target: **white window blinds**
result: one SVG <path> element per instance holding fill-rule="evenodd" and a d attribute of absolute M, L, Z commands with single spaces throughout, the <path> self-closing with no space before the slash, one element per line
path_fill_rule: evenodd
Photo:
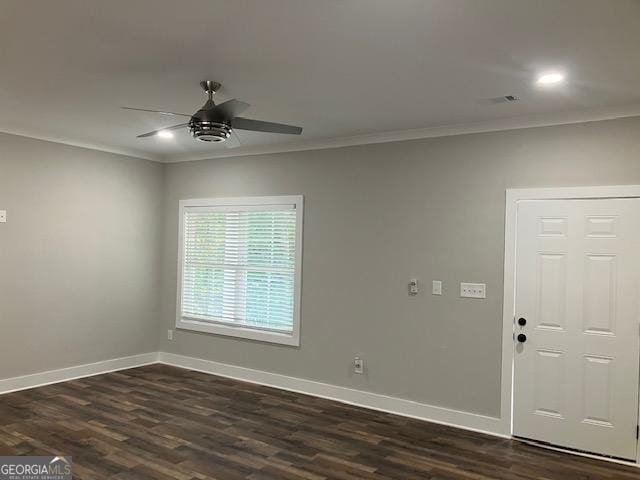
<path fill-rule="evenodd" d="M 294 327 L 297 211 L 294 205 L 226 205 L 184 206 L 182 214 L 182 262 L 181 315 L 183 320 L 210 322 L 254 329 L 286 333 L 291 333 Z"/>

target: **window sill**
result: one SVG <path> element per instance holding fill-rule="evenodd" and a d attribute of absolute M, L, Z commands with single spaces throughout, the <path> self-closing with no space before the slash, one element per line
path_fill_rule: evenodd
<path fill-rule="evenodd" d="M 295 332 L 291 333 L 284 333 L 254 329 L 247 327 L 212 323 L 183 318 L 178 318 L 176 322 L 176 328 L 180 329 L 213 334 L 246 339 L 270 343 L 292 346 L 300 346 L 299 333 Z"/>

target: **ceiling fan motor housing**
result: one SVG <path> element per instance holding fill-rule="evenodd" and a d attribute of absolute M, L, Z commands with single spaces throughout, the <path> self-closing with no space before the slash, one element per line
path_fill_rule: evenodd
<path fill-rule="evenodd" d="M 230 136 L 232 130 L 230 126 L 224 123 L 204 121 L 201 121 L 192 119 L 189 123 L 189 128 L 192 135 L 195 139 L 206 142 L 221 142 L 227 140 Z"/>
<path fill-rule="evenodd" d="M 215 105 L 210 99 L 201 109 L 192 116 L 189 122 L 189 129 L 193 137 L 198 140 L 206 142 L 221 142 L 227 140 L 231 135 L 231 125 L 218 115 L 214 110 Z"/>

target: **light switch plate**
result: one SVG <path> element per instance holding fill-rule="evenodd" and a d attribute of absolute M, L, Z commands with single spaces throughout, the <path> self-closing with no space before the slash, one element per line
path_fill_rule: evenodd
<path fill-rule="evenodd" d="M 6 210 L 0 210 L 0 223 L 6 223 L 7 219 L 7 214 Z"/>
<path fill-rule="evenodd" d="M 467 298 L 471 298 L 482 299 L 486 298 L 486 284 L 478 283 L 460 283 L 460 297 Z"/>
<path fill-rule="evenodd" d="M 435 295 L 442 295 L 442 281 L 439 281 L 435 280 L 433 281 L 432 282 L 432 294 Z"/>

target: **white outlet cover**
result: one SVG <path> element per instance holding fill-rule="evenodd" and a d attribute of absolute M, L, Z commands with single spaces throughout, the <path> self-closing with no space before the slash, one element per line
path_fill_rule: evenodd
<path fill-rule="evenodd" d="M 6 210 L 0 210 L 0 223 L 6 223 L 7 219 L 7 214 Z"/>
<path fill-rule="evenodd" d="M 432 281 L 432 294 L 435 295 L 442 295 L 442 281 L 441 281 L 436 280 Z"/>
<path fill-rule="evenodd" d="M 469 298 L 482 299 L 486 298 L 486 284 L 480 283 L 460 283 L 460 297 L 465 298 Z"/>

